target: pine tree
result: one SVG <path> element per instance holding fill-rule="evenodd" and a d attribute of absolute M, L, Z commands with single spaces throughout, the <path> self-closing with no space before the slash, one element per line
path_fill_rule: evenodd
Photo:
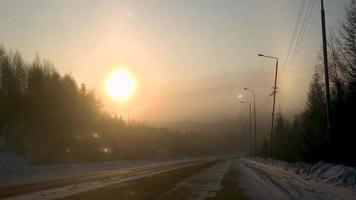
<path fill-rule="evenodd" d="M 356 0 L 351 0 L 349 4 L 346 8 L 346 16 L 342 24 L 340 32 L 340 39 L 339 43 L 341 47 L 340 50 L 341 50 L 340 55 L 340 59 L 342 59 L 344 66 L 344 72 L 349 75 L 349 77 L 353 80 L 350 82 L 354 82 L 356 78 Z"/>
<path fill-rule="evenodd" d="M 303 137 L 303 150 L 302 148 L 303 157 L 308 161 L 317 161 L 321 159 L 325 159 L 327 155 L 324 154 L 327 146 L 327 140 L 325 108 L 325 100 L 323 87 L 319 73 L 315 72 L 311 83 L 309 89 L 306 109 L 303 115 L 302 123 L 304 128 Z"/>

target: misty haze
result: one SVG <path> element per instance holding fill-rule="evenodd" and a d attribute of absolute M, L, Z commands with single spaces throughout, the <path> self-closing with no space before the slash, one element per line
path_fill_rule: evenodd
<path fill-rule="evenodd" d="M 100 1 L 80 0 L 0 0 L 0 199 L 15 200 L 25 199 L 46 200 L 58 199 L 69 200 L 115 199 L 136 200 L 150 199 L 167 200 L 210 199 L 218 200 L 227 199 L 275 200 L 356 199 L 356 133 L 354 125 L 356 121 L 356 0 L 220 0 L 104 0 Z"/>

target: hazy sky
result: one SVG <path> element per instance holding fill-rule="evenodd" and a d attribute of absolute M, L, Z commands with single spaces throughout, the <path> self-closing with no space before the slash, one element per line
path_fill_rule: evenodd
<path fill-rule="evenodd" d="M 0 42 L 7 48 L 20 51 L 27 61 L 31 61 L 37 53 L 53 62 L 60 73 L 71 73 L 79 83 L 84 82 L 95 90 L 107 110 L 122 115 L 150 122 L 157 122 L 177 120 L 205 120 L 237 117 L 237 113 L 246 113 L 246 106 L 239 103 L 238 94 L 244 94 L 242 88 L 249 87 L 257 91 L 257 108 L 260 113 L 270 113 L 272 98 L 268 95 L 273 84 L 274 61 L 257 57 L 258 52 L 279 57 L 282 69 L 285 60 L 302 0 L 144 0 L 139 1 L 129 0 L 0 0 Z M 280 90 L 277 109 L 289 115 L 300 111 L 305 104 L 307 88 L 317 59 L 321 41 L 320 34 L 320 1 L 316 0 L 299 52 L 286 68 L 281 75 Z M 125 68 L 137 78 L 138 88 L 134 96 L 125 103 L 114 102 L 104 92 L 104 81 L 107 74 L 119 67 Z M 327 24 L 329 28 L 336 27 L 344 15 L 344 8 L 348 0 L 326 0 Z M 305 0 L 305 7 L 301 22 L 306 14 L 306 7 L 311 0 Z"/>

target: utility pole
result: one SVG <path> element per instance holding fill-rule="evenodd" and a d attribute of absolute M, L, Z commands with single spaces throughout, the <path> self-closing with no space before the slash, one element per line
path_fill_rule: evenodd
<path fill-rule="evenodd" d="M 275 75 L 274 85 L 272 94 L 273 96 L 273 100 L 272 117 L 271 127 L 270 140 L 270 157 L 272 157 L 273 153 L 273 141 L 274 125 L 275 107 L 276 98 L 277 90 L 277 86 L 278 68 L 278 57 L 268 56 L 262 54 L 258 54 L 258 56 L 264 57 L 271 58 L 276 60 Z"/>
<path fill-rule="evenodd" d="M 274 131 L 274 125 L 275 109 L 276 96 L 277 90 L 277 85 L 278 69 L 278 60 L 277 58 L 276 63 L 275 78 L 273 90 L 273 106 L 272 113 L 271 132 L 270 137 L 271 137 L 270 141 L 271 139 L 270 153 L 270 157 L 272 157 L 273 153 L 273 148 L 272 143 L 273 139 L 272 139 Z"/>
<path fill-rule="evenodd" d="M 257 128 L 256 123 L 256 109 L 255 94 L 254 97 L 254 155 L 256 159 L 257 155 L 257 144 L 256 146 L 257 140 L 257 130 L 256 126 Z"/>
<path fill-rule="evenodd" d="M 331 121 L 331 99 L 329 81 L 329 71 L 328 62 L 327 43 L 326 28 L 325 21 L 325 17 L 324 2 L 325 1 L 321 0 L 321 17 L 322 31 L 323 51 L 324 68 L 325 82 L 326 102 L 326 108 L 327 126 L 327 130 L 328 136 L 327 134 L 328 139 L 330 137 Z"/>
<path fill-rule="evenodd" d="M 241 101 L 241 103 L 246 104 L 250 105 L 249 106 L 249 133 L 248 140 L 249 140 L 248 142 L 249 146 L 248 151 L 248 155 L 251 156 L 251 135 L 252 125 L 251 110 L 251 103 L 249 102 Z"/>
<path fill-rule="evenodd" d="M 256 100 L 255 91 L 251 89 L 247 88 L 244 88 L 244 90 L 249 91 L 252 93 L 253 97 L 253 105 L 254 109 L 253 107 L 254 115 L 254 156 L 256 159 L 257 155 L 257 130 L 256 126 L 257 128 L 256 115 Z"/>
<path fill-rule="evenodd" d="M 248 136 L 247 129 L 247 125 L 245 120 L 243 120 L 243 116 L 244 117 L 242 114 L 238 113 L 238 117 L 240 117 L 243 124 L 242 129 L 243 134 L 244 132 L 244 138 L 246 135 L 246 139 Z M 247 155 L 248 153 L 248 144 L 246 143 L 245 147 L 244 145 L 244 150 Z"/>

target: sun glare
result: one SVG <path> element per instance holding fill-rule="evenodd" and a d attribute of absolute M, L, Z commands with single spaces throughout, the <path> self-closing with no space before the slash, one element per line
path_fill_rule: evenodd
<path fill-rule="evenodd" d="M 133 76 L 125 70 L 119 69 L 110 74 L 106 80 L 105 86 L 106 92 L 111 98 L 117 101 L 122 102 L 126 101 L 132 96 L 136 89 L 137 85 L 135 80 Z"/>

